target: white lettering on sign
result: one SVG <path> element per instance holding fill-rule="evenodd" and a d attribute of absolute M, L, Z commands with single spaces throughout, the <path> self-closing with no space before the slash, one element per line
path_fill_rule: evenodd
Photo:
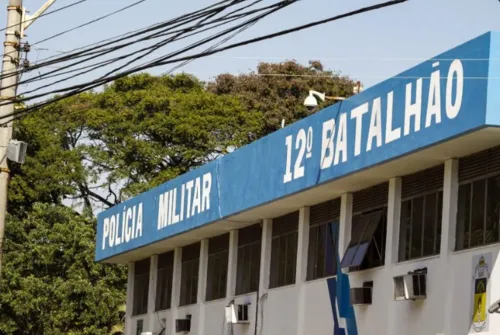
<path fill-rule="evenodd" d="M 305 172 L 304 164 L 304 160 L 312 157 L 313 130 L 310 126 L 307 131 L 307 133 L 304 129 L 300 129 L 297 134 L 295 142 L 295 148 L 297 151 L 297 155 L 295 161 L 293 174 L 291 169 L 292 163 L 293 135 L 286 136 L 285 143 L 287 150 L 287 154 L 284 178 L 283 177 L 283 182 L 286 183 L 299 178 L 303 177 Z"/>
<path fill-rule="evenodd" d="M 186 219 L 201 213 L 210 209 L 210 197 L 212 185 L 212 177 L 211 173 L 207 173 L 202 176 L 189 181 L 177 188 L 172 189 L 160 194 L 158 202 L 158 214 L 157 229 L 160 230 L 170 225 L 176 224 Z"/>
<path fill-rule="evenodd" d="M 402 124 L 394 124 L 394 91 L 390 91 L 384 96 L 377 97 L 354 108 L 349 112 L 341 112 L 334 118 L 323 121 L 321 134 L 320 169 L 326 169 L 348 161 L 348 148 L 353 148 L 350 154 L 355 157 L 407 136 L 420 132 L 424 128 L 428 128 L 441 123 L 445 117 L 451 120 L 457 117 L 462 106 L 464 83 L 464 74 L 463 65 L 460 60 L 453 60 L 447 72 L 445 94 L 442 98 L 440 61 L 432 64 L 433 71 L 430 76 L 429 89 L 423 92 L 423 78 L 419 78 L 406 84 L 404 96 L 404 108 L 401 112 L 402 116 Z M 286 152 L 286 162 L 283 182 L 287 183 L 305 176 L 306 172 L 304 160 L 312 157 L 312 146 L 313 130 L 310 126 L 306 133 L 305 129 L 299 129 L 294 141 L 294 135 L 287 136 L 285 140 Z M 427 94 L 427 104 L 423 105 L 424 98 L 423 94 Z M 354 135 L 348 136 L 348 129 L 353 129 Z M 354 143 L 348 144 L 348 138 L 353 138 Z M 368 132 L 363 132 L 364 126 L 368 128 Z M 352 127 L 347 127 L 349 121 Z M 382 121 L 385 114 L 385 123 Z"/>
<path fill-rule="evenodd" d="M 106 249 L 106 247 L 112 247 L 117 246 L 123 243 L 126 243 L 142 236 L 143 218 L 143 203 L 138 203 L 140 204 L 129 207 L 124 207 L 122 212 L 111 216 L 104 219 L 103 223 L 103 227 L 102 250 Z"/>

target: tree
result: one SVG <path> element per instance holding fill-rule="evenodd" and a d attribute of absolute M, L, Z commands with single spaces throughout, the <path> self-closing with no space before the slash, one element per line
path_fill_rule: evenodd
<path fill-rule="evenodd" d="M 126 271 L 124 267 L 94 263 L 95 229 L 95 219 L 87 214 L 80 214 L 62 205 L 35 204 L 29 214 L 23 220 L 10 215 L 7 224 L 7 236 L 4 249 L 5 257 L 5 264 L 2 275 L 2 293 L 0 297 L 0 334 L 28 334 L 32 335 L 45 334 L 108 334 L 112 326 L 120 321 L 119 307 L 125 300 Z"/>
<path fill-rule="evenodd" d="M 285 119 L 288 125 L 313 113 L 302 104 L 309 90 L 316 90 L 332 96 L 339 96 L 348 97 L 352 95 L 352 89 L 355 82 L 347 77 L 342 77 L 336 72 L 325 70 L 319 61 L 311 61 L 308 67 L 301 65 L 295 61 L 287 61 L 280 63 L 260 63 L 255 73 L 237 75 L 223 74 L 218 76 L 208 86 L 209 91 L 222 96 L 228 95 L 238 97 L 247 109 L 259 111 L 263 115 L 264 124 L 260 136 L 266 135 L 275 131 L 280 128 L 282 119 Z M 318 109 L 332 103 L 328 101 L 320 105 Z"/>
<path fill-rule="evenodd" d="M 146 74 L 139 74 L 120 79 L 98 92 L 88 92 L 50 105 L 16 123 L 15 138 L 29 143 L 26 163 L 22 165 L 11 164 L 12 175 L 9 192 L 9 213 L 6 232 L 4 264 L 0 295 L 0 334 L 105 334 L 120 330 L 121 306 L 125 301 L 126 274 L 124 267 L 94 263 L 96 212 L 178 176 L 226 153 L 229 147 L 245 145 L 277 129 L 283 117 L 290 123 L 309 114 L 302 104 L 308 89 L 315 89 L 331 95 L 349 95 L 353 81 L 326 70 L 317 62 L 306 68 L 292 61 L 279 64 L 260 64 L 257 73 L 237 76 L 222 75 L 208 85 L 187 74 L 157 77 Z M 78 212 L 67 207 L 69 200 L 79 201 Z M 286 76 L 263 76 L 263 74 L 281 74 Z"/>
<path fill-rule="evenodd" d="M 229 95 L 221 96 L 209 92 L 204 88 L 204 84 L 193 77 L 185 74 L 173 76 L 155 77 L 145 74 L 141 74 L 118 80 L 97 96 L 97 105 L 87 117 L 89 129 L 89 137 L 92 142 L 88 147 L 89 158 L 91 169 L 107 176 L 107 185 L 111 187 L 117 183 L 121 183 L 120 191 L 113 193 L 111 203 L 117 203 L 128 197 L 149 189 L 203 164 L 227 152 L 228 146 L 242 146 L 256 139 L 259 135 L 263 123 L 261 115 L 242 105 L 237 98 Z"/>

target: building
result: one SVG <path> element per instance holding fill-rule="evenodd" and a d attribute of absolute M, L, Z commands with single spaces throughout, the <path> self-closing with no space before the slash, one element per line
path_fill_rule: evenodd
<path fill-rule="evenodd" d="M 189 334 L 241 334 L 247 335 L 316 334 L 459 335 L 478 332 L 500 334 L 500 315 L 488 313 L 488 307 L 500 298 L 500 269 L 496 267 L 500 242 L 500 33 L 487 33 L 450 50 L 350 98 L 327 108 L 236 151 L 101 213 L 98 218 L 96 261 L 129 264 L 126 334 L 146 332 L 174 334 L 189 323 Z M 248 323 L 226 323 L 226 307 L 239 306 L 248 312 Z"/>

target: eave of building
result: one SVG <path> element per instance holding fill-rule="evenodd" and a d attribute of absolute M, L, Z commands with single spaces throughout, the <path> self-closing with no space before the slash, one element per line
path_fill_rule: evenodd
<path fill-rule="evenodd" d="M 500 143 L 500 127 L 487 127 L 408 155 L 344 177 L 322 185 L 240 213 L 234 216 L 180 234 L 169 238 L 110 258 L 103 262 L 110 263 L 120 263 L 124 264 L 142 259 L 202 240 L 259 222 L 263 219 L 277 217 L 299 209 L 305 206 L 309 206 L 339 197 L 344 193 L 352 192 L 384 182 L 391 178 L 405 175 L 438 165 L 449 159 L 463 157 L 476 152 L 496 146 Z"/>
<path fill-rule="evenodd" d="M 401 176 L 443 163 L 447 159 L 461 157 L 500 144 L 500 138 L 500 88 L 500 36 L 496 33 L 487 33 L 448 51 L 374 87 L 289 126 L 217 160 L 110 209 L 99 215 L 96 254 L 96 261 L 115 263 L 127 263 L 182 246 L 290 212 L 305 206 L 309 206 L 386 181 L 392 177 Z M 179 188 L 186 183 L 207 173 L 213 174 L 211 206 L 210 210 L 197 217 L 164 227 L 156 227 L 159 220 L 158 198 L 167 191 Z M 369 150 L 364 141 L 361 153 L 355 154 L 354 141 L 357 124 L 352 123 L 355 108 L 366 104 L 370 107 L 360 133 L 365 140 L 370 135 L 367 126 L 377 99 L 382 99 L 382 124 L 386 121 L 391 93 L 394 97 L 393 106 L 394 127 L 399 127 L 402 135 L 393 142 L 388 142 L 384 128 L 384 145 Z M 431 93 L 429 81 L 440 68 L 441 88 L 442 121 L 428 126 L 423 111 L 420 131 L 415 130 L 412 123 L 410 134 L 403 134 L 403 122 L 406 102 L 405 91 L 409 86 L 412 91 L 409 103 L 413 103 L 418 80 L 423 81 L 424 96 L 422 102 L 422 110 L 428 110 L 427 101 Z M 105 246 L 106 242 L 103 236 L 103 222 L 113 216 L 124 218 L 127 209 L 144 202 L 145 232 L 140 238 L 117 246 Z M 304 160 L 305 176 L 284 183 L 286 139 L 293 135 L 294 147 L 298 132 L 313 128 L 315 136 L 312 145 L 312 160 Z M 321 138 L 332 120 L 338 125 L 341 121 L 338 115 L 344 115 L 350 123 L 347 128 L 349 135 L 347 162 L 340 160 L 325 168 L 320 166 L 319 156 L 324 153 Z M 457 115 L 443 111 L 455 98 L 445 90 L 451 74 L 457 75 L 457 71 L 452 71 L 453 62 L 459 59 L 465 77 L 461 109 Z"/>

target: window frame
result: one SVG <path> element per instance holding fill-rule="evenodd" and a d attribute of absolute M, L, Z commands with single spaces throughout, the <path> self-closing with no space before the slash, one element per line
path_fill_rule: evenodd
<path fill-rule="evenodd" d="M 245 243 L 240 244 L 241 239 L 238 237 L 237 258 L 236 280 L 235 295 L 242 295 L 257 292 L 259 288 L 262 244 L 262 226 L 260 223 L 243 228 L 238 231 L 238 235 L 247 228 L 250 229 L 254 226 L 258 226 L 260 233 L 257 235 L 260 236 Z M 250 261 L 245 261 L 248 252 L 250 252 Z M 255 256 L 254 251 L 257 251 Z"/>
<path fill-rule="evenodd" d="M 200 260 L 201 244 L 202 243 L 199 242 L 183 247 L 183 253 L 181 263 L 181 279 L 180 288 L 179 307 L 189 306 L 198 303 L 198 292 L 199 272 Z M 190 247 L 198 249 L 198 253 L 196 257 L 193 257 L 188 259 L 184 259 L 185 255 L 184 250 Z M 189 280 L 185 280 L 187 276 Z M 189 289 L 189 293 L 187 292 Z"/>
<path fill-rule="evenodd" d="M 351 238 L 344 253 L 339 266 L 341 270 L 348 268 L 349 272 L 361 271 L 381 267 L 385 265 L 385 257 L 387 241 L 387 226 L 388 206 L 387 204 L 383 206 L 376 206 L 362 210 L 352 214 L 351 225 Z M 381 215 L 378 221 L 369 241 L 365 241 L 364 233 L 368 226 L 368 222 L 366 225 L 357 243 L 353 241 L 353 236 L 355 232 L 355 219 L 359 216 L 359 222 L 363 219 L 376 214 L 376 213 L 380 213 Z M 382 226 L 382 242 L 380 254 L 380 264 L 372 264 L 368 261 L 367 256 L 378 250 L 373 251 L 374 246 L 373 241 L 380 226 Z M 354 246 L 355 244 L 356 248 L 350 262 L 346 262 L 350 266 L 343 265 L 348 253 Z M 359 266 L 352 266 L 352 265 L 359 251 L 363 254 L 362 260 Z M 364 251 L 359 249 L 359 246 L 364 243 L 368 243 L 368 245 Z"/>
<path fill-rule="evenodd" d="M 336 276 L 340 267 L 339 260 L 339 252 L 338 248 L 339 244 L 339 235 L 340 217 L 336 218 L 337 219 L 326 220 L 316 223 L 309 226 L 308 252 L 307 253 L 307 262 L 306 281 L 311 281 L 324 278 L 332 277 Z M 330 243 L 334 253 L 333 266 L 333 270 L 329 271 L 327 268 L 327 263 L 328 243 Z M 323 259 L 322 270 L 319 274 L 318 265 L 318 254 L 322 248 L 324 255 Z M 321 238 L 321 227 L 326 227 L 326 233 L 323 239 L 323 246 L 319 242 Z M 315 244 L 311 243 L 314 229 L 318 231 L 317 238 Z M 331 237 L 332 242 L 329 242 L 329 237 Z"/>
<path fill-rule="evenodd" d="M 156 292 L 155 305 L 155 312 L 160 311 L 167 310 L 171 309 L 173 281 L 174 262 L 175 252 L 173 251 L 169 251 L 162 254 L 158 255 Z M 162 256 L 167 257 L 165 264 L 162 264 L 161 260 Z M 166 300 L 162 300 L 162 287 L 166 290 L 163 294 L 163 298 Z M 162 275 L 160 274 L 164 274 L 163 285 L 162 284 Z"/>
<path fill-rule="evenodd" d="M 227 275 L 229 263 L 229 233 L 221 235 L 209 239 L 208 244 L 207 270 L 206 279 L 205 301 L 212 301 L 226 298 L 227 282 L 228 275 Z M 225 245 L 213 252 L 210 252 L 210 242 L 218 242 L 219 238 Z M 219 260 L 221 267 L 217 269 L 215 267 L 215 262 Z M 219 270 L 217 274 L 216 270 Z"/>
<path fill-rule="evenodd" d="M 442 212 L 444 192 L 442 187 L 439 188 L 418 193 L 401 199 L 401 204 L 399 222 L 398 253 L 398 262 L 403 262 L 420 259 L 422 258 L 435 256 L 440 254 L 441 245 L 442 223 Z M 421 251 L 420 256 L 413 257 L 411 252 L 413 232 L 413 222 L 411 222 L 410 227 L 409 243 L 410 245 L 410 253 L 408 257 L 402 257 L 405 253 L 408 241 L 405 235 L 405 240 L 403 244 L 403 207 L 404 203 L 411 201 L 410 221 L 412 219 L 413 201 L 420 199 L 421 197 L 423 200 L 423 209 L 421 227 L 422 225 L 420 243 Z M 426 219 L 425 212 L 427 202 L 426 201 L 426 196 L 436 195 L 436 219 L 440 222 L 434 221 L 434 250 L 432 254 L 424 255 L 425 220 Z"/>
<path fill-rule="evenodd" d="M 296 273 L 298 245 L 298 224 L 299 219 L 298 210 L 281 217 L 273 219 L 273 233 L 271 239 L 271 253 L 269 277 L 269 289 L 272 289 L 296 284 Z M 289 230 L 281 231 L 275 234 L 274 231 L 274 225 L 276 221 L 288 219 L 296 218 L 296 222 L 290 222 L 289 224 L 294 224 L 295 228 Z M 283 242 L 285 245 L 285 251 L 283 254 Z M 278 224 L 287 224 L 287 223 L 278 222 Z M 279 268 L 282 263 L 283 265 L 283 269 Z M 288 249 L 291 244 L 292 249 Z M 282 256 L 286 256 L 283 261 Z M 284 277 L 280 276 L 284 273 Z M 292 255 L 288 250 L 291 250 Z M 290 257 L 292 260 L 290 263 Z M 293 274 L 291 276 L 289 272 Z"/>
<path fill-rule="evenodd" d="M 465 179 L 458 182 L 457 206 L 458 208 L 456 216 L 456 238 L 454 251 L 462 251 L 496 244 L 500 242 L 500 227 L 497 228 L 498 232 L 497 233 L 496 240 L 486 243 L 488 213 L 488 187 L 490 179 L 500 178 L 500 171 L 496 171 Z M 471 238 L 472 232 L 468 232 L 469 236 L 468 245 L 465 247 L 465 234 L 466 236 L 465 227 L 460 226 L 461 222 L 460 215 L 460 192 L 463 186 L 470 185 L 469 214 L 468 220 L 469 230 L 472 228 L 472 222 L 473 190 L 473 184 L 479 181 L 484 181 L 485 185 L 484 195 L 483 222 L 483 243 L 471 246 L 472 236 Z M 459 243 L 462 243 L 462 247 L 459 247 Z M 459 236 L 462 231 L 463 236 Z"/>
<path fill-rule="evenodd" d="M 151 262 L 151 258 L 147 258 L 138 261 L 134 263 L 134 282 L 133 289 L 132 316 L 137 316 L 144 315 L 148 313 L 149 289 Z M 138 270 L 140 263 L 144 263 L 144 268 L 146 268 L 139 273 L 138 274 Z M 141 295 L 142 299 L 142 304 L 139 303 L 137 298 L 141 292 L 144 294 Z"/>

